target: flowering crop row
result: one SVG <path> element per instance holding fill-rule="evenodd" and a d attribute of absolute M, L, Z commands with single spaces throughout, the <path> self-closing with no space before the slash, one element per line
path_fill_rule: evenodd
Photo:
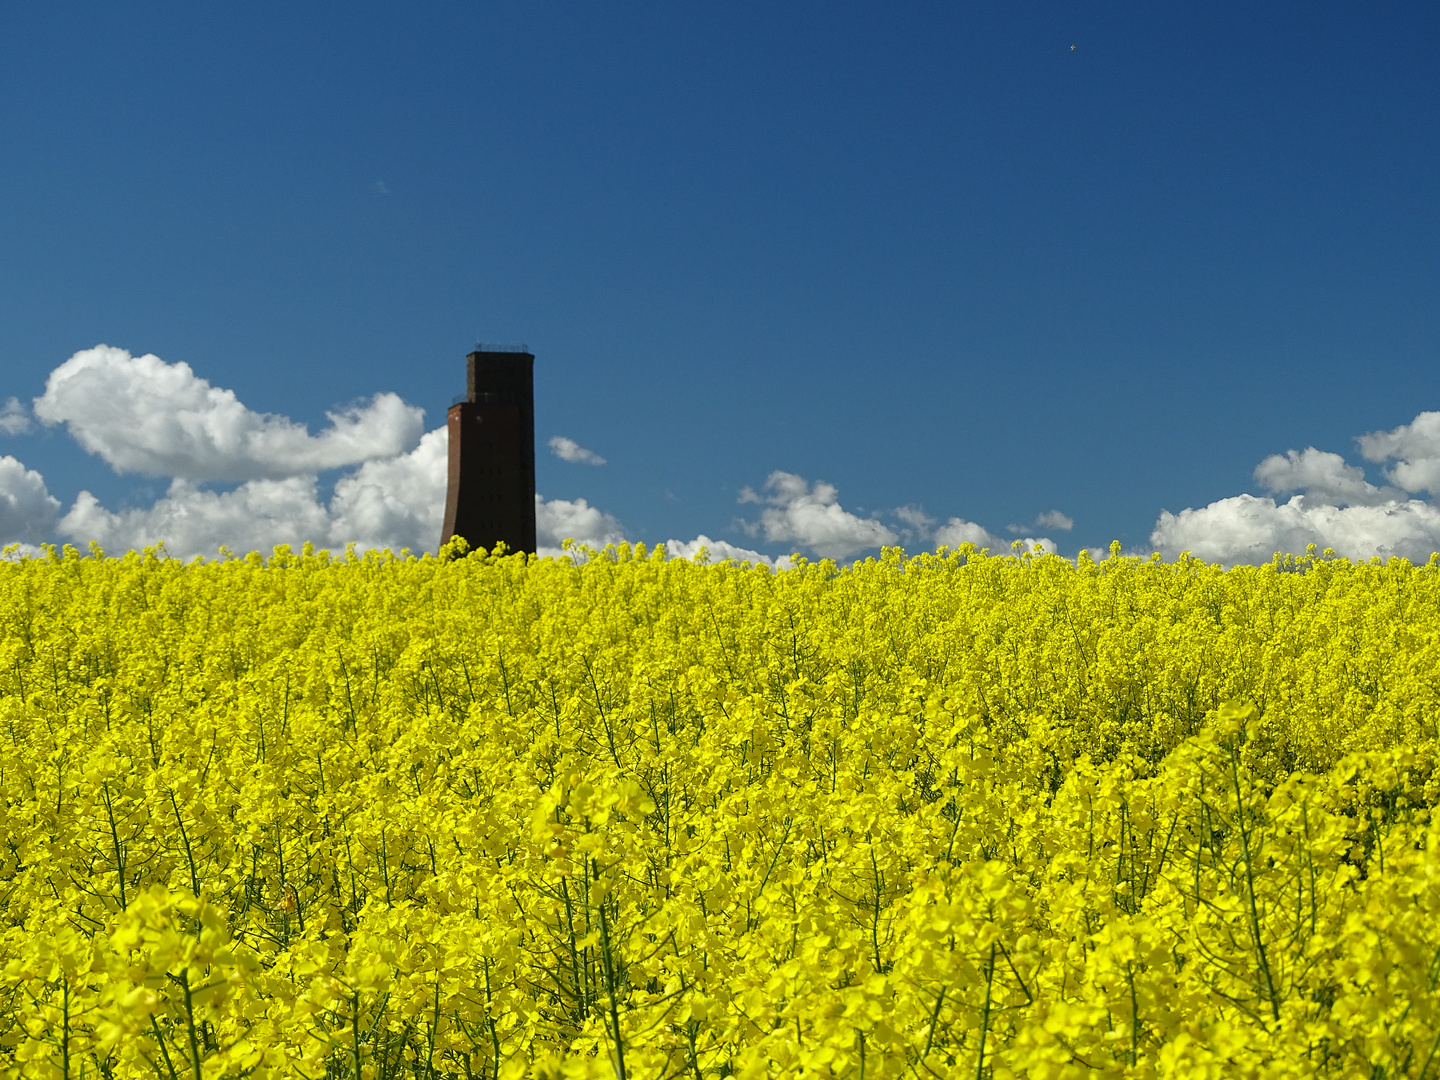
<path fill-rule="evenodd" d="M 152 552 L 111 559 L 66 553 L 0 564 L 0 1071 L 15 1077 L 917 1077 L 1440 1076 L 1440 769 L 1440 567 L 1306 558 L 1226 571 L 1200 563 L 948 553 L 771 570 L 673 561 L 635 546 L 573 559 L 260 556 L 185 565 Z"/>

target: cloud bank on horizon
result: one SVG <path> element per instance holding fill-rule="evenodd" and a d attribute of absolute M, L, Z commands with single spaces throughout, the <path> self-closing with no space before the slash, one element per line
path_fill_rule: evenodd
<path fill-rule="evenodd" d="M 1300 553 L 1311 543 L 1354 559 L 1397 556 L 1421 563 L 1440 548 L 1440 507 L 1415 495 L 1424 491 L 1433 497 L 1440 488 L 1440 412 L 1421 412 L 1413 422 L 1388 431 L 1365 434 L 1356 440 L 1362 456 L 1371 463 L 1383 465 L 1384 487 L 1368 482 L 1363 468 L 1348 464 L 1341 455 L 1312 448 L 1269 456 L 1256 467 L 1254 477 L 1270 495 L 1266 497 L 1242 494 L 1222 499 L 1201 508 L 1162 512 L 1150 537 L 1154 548 L 1170 559 L 1187 550 L 1198 558 L 1227 564 L 1266 562 L 1277 552 Z M 1293 493 L 1282 503 L 1275 496 Z"/>
<path fill-rule="evenodd" d="M 0 546 L 19 543 L 24 551 L 58 538 L 83 546 L 93 541 L 112 553 L 162 543 L 179 558 L 313 543 L 316 547 L 433 551 L 438 544 L 445 497 L 448 446 L 445 426 L 425 431 L 423 411 L 390 392 L 328 415 L 329 425 L 315 435 L 287 417 L 253 412 L 230 390 L 213 386 L 186 365 L 102 345 L 78 352 L 54 370 L 31 408 L 12 397 L 0 407 L 0 436 L 23 437 L 42 425 L 63 430 L 116 471 L 170 479 L 168 491 L 149 507 L 110 510 L 84 490 L 67 511 L 48 490 L 42 475 L 11 454 L 0 455 Z M 1418 494 L 1440 495 L 1440 412 L 1422 412 L 1409 424 L 1357 438 L 1360 455 L 1382 469 L 1383 486 L 1339 454 L 1310 447 L 1265 458 L 1253 474 L 1267 495 L 1238 494 L 1199 508 L 1161 512 L 1149 540 L 1168 559 L 1188 550 L 1204 560 L 1229 564 L 1267 562 L 1276 551 L 1301 552 L 1311 543 L 1351 558 L 1400 556 L 1422 562 L 1440 548 L 1440 509 Z M 843 508 L 835 485 L 775 470 L 758 490 L 743 487 L 738 502 L 759 509 L 759 519 L 737 518 L 729 527 L 747 536 L 841 562 L 889 544 L 923 548 L 969 544 L 1003 553 L 1012 545 L 977 523 L 954 515 L 942 523 L 915 504 L 865 516 Z M 598 549 L 626 538 L 620 521 L 581 498 L 548 500 L 536 495 L 537 531 L 541 555 L 559 555 L 567 538 Z M 748 560 L 782 568 L 790 561 L 701 534 L 691 541 L 667 540 L 670 557 Z M 1053 539 L 1030 532 L 1073 530 L 1074 519 L 1054 508 L 1006 529 L 1028 550 L 1059 551 Z M 563 435 L 547 443 L 559 459 L 579 465 L 604 466 L 605 458 Z M 327 502 L 320 498 L 320 473 L 343 469 Z M 227 491 L 205 487 L 216 482 L 239 483 Z"/>

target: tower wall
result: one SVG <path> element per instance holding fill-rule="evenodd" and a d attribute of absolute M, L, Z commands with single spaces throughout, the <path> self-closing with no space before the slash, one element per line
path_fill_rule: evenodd
<path fill-rule="evenodd" d="M 526 352 L 475 351 L 467 356 L 467 400 L 451 407 L 447 415 L 449 446 L 447 497 L 441 544 L 459 534 L 474 548 L 492 549 L 502 540 L 510 551 L 536 552 L 533 355 Z"/>

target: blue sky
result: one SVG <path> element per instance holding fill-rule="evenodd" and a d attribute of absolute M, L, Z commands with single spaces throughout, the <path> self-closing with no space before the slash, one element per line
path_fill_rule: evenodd
<path fill-rule="evenodd" d="M 536 355 L 537 436 L 570 438 L 607 460 L 596 468 L 541 452 L 537 487 L 549 500 L 586 500 L 633 540 L 715 538 L 773 555 L 805 543 L 763 529 L 762 508 L 789 512 L 774 473 L 834 485 L 833 507 L 902 535 L 905 506 L 929 514 L 912 547 L 956 517 L 1001 537 L 1050 535 L 1064 551 L 1111 541 L 1148 550 L 1160 515 L 1265 492 L 1254 471 L 1270 455 L 1318 447 L 1331 474 L 1359 467 L 1380 496 L 1310 499 L 1312 506 L 1412 506 L 1426 544 L 1430 488 L 1386 486 L 1390 468 L 1432 460 L 1419 416 L 1440 406 L 1440 66 L 1440 14 L 1430 5 L 527 4 L 128 6 L 11 6 L 0 19 L 0 392 L 30 410 L 56 367 L 99 343 L 189 368 L 251 409 L 323 430 L 328 413 L 393 392 L 439 428 L 475 340 L 526 341 Z M 113 512 L 151 508 L 176 473 L 115 472 L 118 450 L 89 452 L 73 417 L 0 435 L 0 451 L 40 476 L 63 515 L 84 489 Z M 1411 424 L 1391 459 L 1365 460 L 1355 439 Z M 247 481 L 244 471 L 197 485 L 220 495 Z M 1074 522 L 1062 533 L 1035 523 L 1053 510 Z M 345 469 L 317 472 L 322 503 Z M 1189 540 L 1228 521 L 1190 519 Z"/>

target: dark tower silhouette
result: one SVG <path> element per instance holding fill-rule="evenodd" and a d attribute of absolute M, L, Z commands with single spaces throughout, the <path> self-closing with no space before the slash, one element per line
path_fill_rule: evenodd
<path fill-rule="evenodd" d="M 510 551 L 536 552 L 533 356 L 523 347 L 481 347 L 467 356 L 467 397 L 447 410 L 449 448 L 447 497 L 441 543 L 457 535 L 463 537 L 472 549 L 491 549 L 502 540 Z"/>

